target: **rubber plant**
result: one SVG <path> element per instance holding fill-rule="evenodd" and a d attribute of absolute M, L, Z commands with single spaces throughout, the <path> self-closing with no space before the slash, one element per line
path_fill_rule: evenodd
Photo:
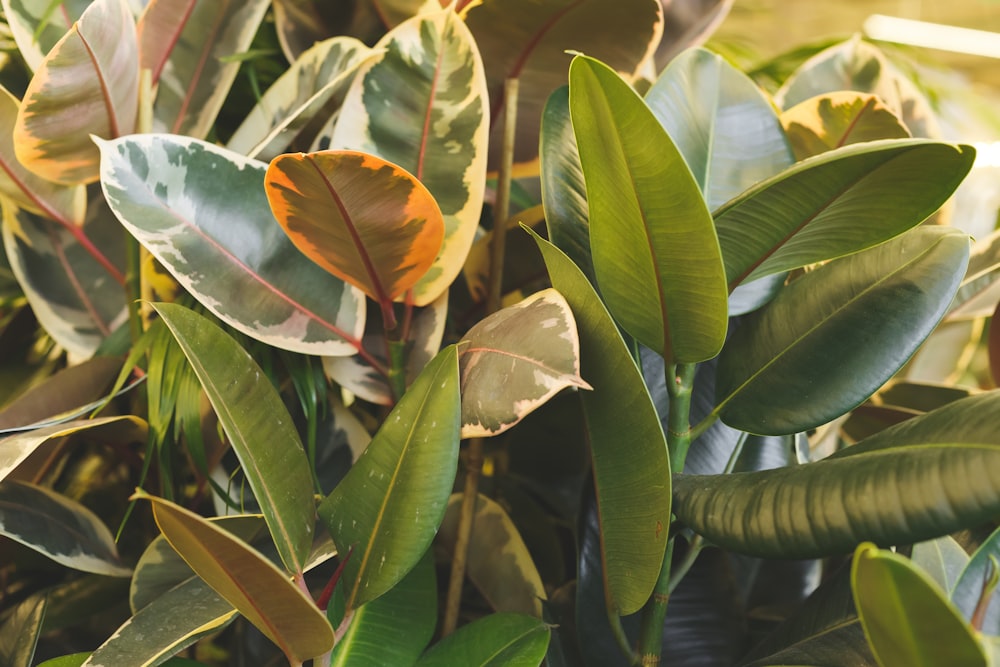
<path fill-rule="evenodd" d="M 1000 514 L 1000 396 L 983 388 L 913 381 L 922 343 L 963 349 L 997 308 L 1000 257 L 993 237 L 974 244 L 941 210 L 974 164 L 973 147 L 942 141 L 920 92 L 875 47 L 854 39 L 806 61 L 774 97 L 701 42 L 730 6 L 718 2 L 686 26 L 668 25 L 657 0 L 553 2 L 361 3 L 333 10 L 313 2 L 187 0 L 2 1 L 4 16 L 21 57 L 9 63 L 0 102 L 0 198 L 7 265 L 0 297 L 6 388 L 0 410 L 1 657 L 13 665 L 291 664 L 338 665 L 993 665 L 997 638 L 995 518 Z M 965 372 L 968 355 L 948 353 L 949 372 Z"/>

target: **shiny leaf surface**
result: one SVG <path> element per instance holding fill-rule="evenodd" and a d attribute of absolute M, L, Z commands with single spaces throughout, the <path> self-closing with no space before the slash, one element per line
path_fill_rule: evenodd
<path fill-rule="evenodd" d="M 38 639 L 41 633 L 46 607 L 46 598 L 42 596 L 33 596 L 16 605 L 9 613 L 4 623 L 0 628 L 0 663 L 12 666 L 33 664 L 33 659 Z"/>
<path fill-rule="evenodd" d="M 549 643 L 550 631 L 547 625 L 540 620 L 529 616 L 511 613 L 488 615 L 464 626 L 430 648 L 417 663 L 415 667 L 451 667 L 458 664 L 467 667 L 535 667 L 541 663 Z"/>
<path fill-rule="evenodd" d="M 2 4 L 5 18 L 20 53 L 31 70 L 37 70 L 45 56 L 81 16 L 93 0 L 3 0 Z"/>
<path fill-rule="evenodd" d="M 850 144 L 876 140 L 910 138 L 910 132 L 899 119 L 877 96 L 847 91 L 839 91 L 807 99 L 781 114 L 781 122 L 799 161 Z"/>

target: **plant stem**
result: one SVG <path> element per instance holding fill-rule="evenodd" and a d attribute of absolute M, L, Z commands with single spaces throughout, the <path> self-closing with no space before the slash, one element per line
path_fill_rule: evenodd
<path fill-rule="evenodd" d="M 503 139 L 501 160 L 499 168 L 491 251 L 491 257 L 486 304 L 486 316 L 498 311 L 501 305 L 506 232 L 506 222 L 510 216 L 509 212 L 518 96 L 518 78 L 508 78 L 505 82 Z M 457 624 L 477 496 L 483 461 L 483 444 L 481 439 L 475 438 L 469 442 L 466 454 L 466 477 L 457 529 L 455 549 L 453 557 L 441 634 L 446 637 L 455 630 Z"/>
<path fill-rule="evenodd" d="M 406 390 L 406 340 L 395 340 L 387 338 L 387 342 L 389 354 L 389 361 L 388 380 L 393 396 L 394 402 L 398 402 L 402 397 Z"/>

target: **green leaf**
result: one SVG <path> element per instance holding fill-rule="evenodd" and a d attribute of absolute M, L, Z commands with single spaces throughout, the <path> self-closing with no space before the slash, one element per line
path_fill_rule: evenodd
<path fill-rule="evenodd" d="M 643 344 L 664 356 L 669 363 L 692 363 L 715 357 L 723 345 L 727 326 L 727 292 L 720 250 L 712 219 L 698 185 L 674 143 L 638 95 L 609 67 L 580 55 L 573 60 L 570 71 L 570 108 L 586 181 L 590 215 L 590 236 L 595 270 L 602 296 L 623 328 Z"/>
<path fill-rule="evenodd" d="M 437 620 L 437 601 L 433 555 L 428 551 L 412 570 L 395 586 L 384 595 L 363 605 L 356 610 L 345 632 L 333 649 L 331 667 L 367 667 L 375 665 L 412 665 L 427 646 L 433 635 Z M 387 632 L 391 632 L 391 640 L 387 641 Z"/>
<path fill-rule="evenodd" d="M 538 667 L 545 655 L 550 637 L 549 627 L 539 619 L 514 613 L 499 613 L 484 617 L 462 627 L 430 648 L 417 663 L 415 667 L 453 667 L 458 664 L 467 667 Z"/>
<path fill-rule="evenodd" d="M 460 272 L 477 231 L 482 210 L 485 189 L 489 117 L 486 81 L 478 48 L 468 28 L 452 8 L 419 15 L 394 28 L 374 46 L 384 55 L 355 79 L 344 102 L 331 139 L 330 148 L 357 150 L 374 154 L 409 171 L 425 185 L 442 210 L 445 237 L 431 268 L 414 287 L 416 304 L 428 303 L 444 292 Z"/>
<path fill-rule="evenodd" d="M 238 72 L 240 63 L 227 57 L 247 51 L 269 5 L 266 0 L 217 0 L 213 2 L 195 2 L 180 31 L 171 41 L 172 47 L 160 73 L 153 111 L 153 131 L 184 135 L 203 140 L 211 129 Z"/>
<path fill-rule="evenodd" d="M 320 610 L 285 574 L 260 554 L 235 537 L 199 516 L 172 503 L 139 491 L 133 498 L 149 500 L 153 505 L 154 516 L 165 537 L 196 573 L 278 646 L 293 665 L 325 653 L 334 646 L 333 630 Z"/>
<path fill-rule="evenodd" d="M 971 621 L 984 593 L 984 587 L 993 568 L 991 559 L 1000 558 L 1000 529 L 993 532 L 975 551 L 966 563 L 953 587 L 944 590 L 950 591 L 952 601 L 965 618 Z M 1000 594 L 994 589 L 989 598 L 980 630 L 987 635 L 1000 635 Z"/>
<path fill-rule="evenodd" d="M 781 116 L 781 123 L 784 127 L 797 159 L 802 160 L 847 145 L 875 140 L 910 138 L 910 132 L 878 96 L 847 91 L 838 91 L 808 99 L 785 111 Z"/>
<path fill-rule="evenodd" d="M 45 596 L 33 596 L 16 605 L 10 612 L 0 629 L 0 664 L 13 667 L 33 664 L 33 659 L 38 639 L 42 631 L 42 625 L 46 609 L 47 601 Z"/>
<path fill-rule="evenodd" d="M 81 16 L 93 0 L 3 0 L 4 17 L 21 55 L 31 70 L 38 69 L 46 55 Z M 53 11 L 53 5 L 57 5 L 58 11 Z"/>
<path fill-rule="evenodd" d="M 852 586 L 859 615 L 870 645 L 882 667 L 937 667 L 943 665 L 986 665 L 986 657 L 973 629 L 966 623 L 944 594 L 927 576 L 907 559 L 890 551 L 880 550 L 872 543 L 864 543 L 857 548 L 852 568 Z"/>
<path fill-rule="evenodd" d="M 108 529 L 94 513 L 79 503 L 46 488 L 6 479 L 0 485 L 0 534 L 26 546 L 69 568 L 108 576 L 129 577 L 133 571 L 121 564 L 114 540 Z"/>
<path fill-rule="evenodd" d="M 625 615 L 639 611 L 651 594 L 661 567 L 671 516 L 670 465 L 664 433 L 642 377 L 610 316 L 584 275 L 567 257 L 551 244 L 536 237 L 553 284 L 567 300 L 575 314 L 580 337 L 582 370 L 595 389 L 581 394 L 589 437 L 601 529 L 601 548 L 610 607 Z"/>
<path fill-rule="evenodd" d="M 1000 298 L 1000 230 L 976 242 L 972 249 L 967 274 L 963 280 L 948 314 L 948 320 L 972 319 L 991 316 Z"/>
<path fill-rule="evenodd" d="M 240 331 L 267 344 L 307 354 L 345 355 L 358 351 L 364 324 L 364 297 L 303 257 L 291 244 L 270 213 L 263 187 L 266 165 L 197 140 L 161 135 L 140 135 L 102 144 L 102 188 L 117 218 L 188 291 L 218 317 Z"/>
<path fill-rule="evenodd" d="M 326 151 L 315 153 L 282 155 L 272 161 L 265 176 L 265 186 L 271 209 L 291 240 L 306 256 L 334 275 L 358 287 L 383 307 L 410 290 L 431 266 L 441 246 L 444 230 L 442 215 L 431 193 L 409 172 L 376 156 L 354 151 Z M 425 305 L 433 299 L 414 298 L 415 305 Z"/>
<path fill-rule="evenodd" d="M 89 135 L 111 139 L 134 132 L 137 117 L 139 72 L 134 20 L 125 0 L 95 0 L 46 56 L 28 86 L 14 126 L 14 146 L 19 161 L 31 171 L 49 180 L 71 184 L 92 182 L 98 179 L 99 154 Z"/>
<path fill-rule="evenodd" d="M 458 344 L 462 391 L 462 437 L 489 437 L 500 433 L 513 426 L 564 388 L 571 387 L 586 389 L 591 387 L 579 376 L 580 364 L 579 345 L 574 318 L 568 303 L 556 290 L 548 289 L 532 295 L 515 305 L 488 316 L 470 329 Z"/>
<path fill-rule="evenodd" d="M 960 545 L 949 535 L 937 539 L 920 543 L 913 546 L 910 558 L 915 566 L 922 570 L 931 579 L 936 583 L 941 590 L 950 593 L 969 564 L 969 557 Z M 961 605 L 953 599 L 961 610 Z"/>
<path fill-rule="evenodd" d="M 315 514 L 311 474 L 306 456 L 293 422 L 273 385 L 250 356 L 235 340 L 206 318 L 176 304 L 155 304 L 156 310 L 172 332 L 203 386 L 245 474 L 264 515 L 284 565 L 294 574 L 301 574 L 312 541 Z"/>
<path fill-rule="evenodd" d="M 353 546 L 353 554 L 346 564 L 342 581 L 346 587 L 347 609 L 355 609 L 389 591 L 414 567 L 429 546 L 442 520 L 453 484 L 458 458 L 460 423 L 460 401 L 457 354 L 454 346 L 449 346 L 431 361 L 393 409 L 362 455 L 337 487 L 320 505 L 319 513 L 342 553 Z"/>
<path fill-rule="evenodd" d="M 947 200 L 971 168 L 975 151 L 970 147 L 913 139 L 870 142 L 843 147 L 803 161 L 747 191 L 714 213 L 730 289 L 746 281 L 853 253 L 880 244 L 919 224 Z"/>
<path fill-rule="evenodd" d="M 732 335 L 719 359 L 716 411 L 728 425 L 753 433 L 778 435 L 799 432 L 824 424 L 863 402 L 905 363 L 943 316 L 965 270 L 969 245 L 967 235 L 943 227 L 923 227 L 881 246 L 830 263 L 803 276 L 784 289 L 766 308 L 747 319 Z"/>

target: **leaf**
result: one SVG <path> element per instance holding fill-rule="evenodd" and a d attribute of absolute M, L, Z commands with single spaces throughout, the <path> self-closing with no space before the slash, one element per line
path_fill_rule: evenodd
<path fill-rule="evenodd" d="M 293 247 L 272 216 L 262 187 L 266 166 L 210 144 L 186 138 L 144 134 L 102 144 L 102 186 L 107 199 L 119 220 L 193 296 L 220 318 L 243 333 L 270 345 L 307 354 L 345 355 L 357 351 L 364 325 L 364 301 L 362 296 L 309 261 Z"/>
<path fill-rule="evenodd" d="M 293 664 L 326 653 L 334 646 L 333 630 L 320 610 L 286 575 L 261 555 L 241 541 L 197 515 L 163 499 L 139 491 L 133 498 L 149 500 L 153 506 L 154 516 L 165 537 L 196 573 L 210 585 L 263 633 L 276 644 Z"/>
<path fill-rule="evenodd" d="M 247 352 L 231 337 L 210 321 L 179 305 L 162 303 L 153 305 L 177 340 L 208 396 L 264 515 L 282 561 L 292 574 L 301 574 L 313 537 L 315 510 L 309 464 L 293 422 L 275 388 Z"/>
<path fill-rule="evenodd" d="M 538 130 L 544 104 L 553 90 L 566 83 L 567 50 L 579 49 L 586 44 L 587 54 L 632 78 L 655 49 L 663 29 L 662 5 L 656 0 L 629 0 L 611 5 L 599 0 L 560 0 L 554 3 L 535 0 L 479 0 L 467 3 L 460 13 L 468 26 L 482 55 L 490 100 L 491 138 L 489 169 L 497 169 L 500 161 L 502 129 L 504 125 L 504 81 L 512 78 L 518 80 L 517 121 L 514 155 L 515 164 L 532 162 L 538 155 Z"/>
<path fill-rule="evenodd" d="M 702 44 L 712 35 L 729 13 L 734 0 L 679 0 L 664 4 L 664 33 L 654 55 L 655 70 L 661 71 L 684 49 Z"/>
<path fill-rule="evenodd" d="M 875 140 L 910 138 L 910 132 L 878 96 L 847 91 L 839 91 L 810 98 L 781 113 L 781 122 L 799 161 L 847 145 Z"/>
<path fill-rule="evenodd" d="M 436 298 L 447 289 L 460 272 L 478 228 L 483 205 L 489 132 L 488 96 L 483 64 L 470 31 L 451 8 L 417 16 L 392 29 L 374 48 L 385 53 L 355 79 L 344 102 L 331 139 L 330 148 L 369 152 L 408 171 L 424 184 L 441 208 L 444 224 L 444 239 L 431 268 L 414 286 L 415 301 L 419 306 Z"/>
<path fill-rule="evenodd" d="M 457 353 L 452 345 L 443 350 L 428 365 L 396 405 L 361 456 L 341 482 L 319 507 L 319 513 L 341 552 L 353 546 L 353 557 L 346 562 L 343 578 L 348 609 L 357 608 L 389 591 L 414 567 L 428 547 L 441 522 L 453 484 L 458 458 L 460 423 L 460 401 Z"/>
<path fill-rule="evenodd" d="M 864 543 L 856 550 L 852 570 L 852 585 L 859 616 L 872 649 L 882 667 L 935 667 L 941 665 L 986 665 L 986 656 L 973 631 L 930 579 L 907 559 L 890 551 L 880 550 L 872 543 Z"/>
<path fill-rule="evenodd" d="M 823 424 L 857 406 L 890 378 L 909 358 L 943 316 L 965 269 L 969 244 L 966 235 L 943 227 L 923 227 L 881 246 L 832 262 L 789 284 L 765 309 L 747 319 L 730 338 L 719 360 L 716 411 L 728 425 L 754 433 L 778 435 L 803 431 Z"/>
<path fill-rule="evenodd" d="M 1000 300 L 1000 230 L 978 241 L 973 245 L 968 270 L 956 295 L 955 300 L 949 311 L 947 319 L 951 321 L 963 319 L 971 319 L 991 316 Z"/>
<path fill-rule="evenodd" d="M 665 439 L 659 420 L 640 373 L 613 321 L 584 275 L 558 249 L 536 237 L 554 286 L 564 295 L 576 315 L 580 339 L 582 371 L 593 383 L 594 391 L 581 393 L 589 438 L 600 521 L 601 549 L 610 607 L 625 615 L 638 611 L 650 596 L 661 568 L 671 516 L 670 464 Z"/>
<path fill-rule="evenodd" d="M 539 619 L 515 613 L 499 613 L 484 617 L 462 627 L 430 648 L 414 667 L 452 667 L 456 665 L 467 667 L 535 667 L 540 664 L 546 652 L 550 637 L 549 627 Z"/>
<path fill-rule="evenodd" d="M 125 0 L 95 0 L 66 34 L 45 57 L 28 86 L 14 126 L 14 145 L 18 159 L 27 169 L 49 180 L 70 184 L 94 182 L 98 179 L 99 153 L 89 135 L 111 139 L 134 132 L 137 117 L 139 69 L 134 21 Z"/>
<path fill-rule="evenodd" d="M 129 577 L 132 571 L 121 564 L 114 541 L 108 529 L 95 514 L 79 503 L 45 488 L 11 480 L 5 480 L 0 485 L 0 534 L 26 546 L 69 568 L 81 571 L 117 577 Z"/>
<path fill-rule="evenodd" d="M 227 148 L 267 162 L 281 154 L 304 133 L 304 141 L 309 141 L 309 129 L 328 114 L 340 108 L 351 82 L 360 67 L 375 57 L 377 52 L 352 37 L 335 37 L 317 43 L 301 55 L 267 90 L 229 140 Z"/>
<path fill-rule="evenodd" d="M 122 367 L 122 357 L 98 356 L 84 362 L 62 369 L 26 391 L 22 392 L 0 411 L 0 435 L 6 430 L 19 429 L 29 429 L 51 419 L 55 419 L 80 408 L 92 405 L 94 401 L 104 397 L 105 393 Z M 4 477 L 4 466 L 0 463 L 0 478 Z"/>
<path fill-rule="evenodd" d="M 585 176 L 590 213 L 590 236 L 595 270 L 603 299 L 622 327 L 643 344 L 660 353 L 670 363 L 691 363 L 711 358 L 721 350 L 727 327 L 727 293 L 719 247 L 712 220 L 697 184 L 678 149 L 643 102 L 621 78 L 605 65 L 580 55 L 574 59 L 570 71 L 570 108 Z"/>
<path fill-rule="evenodd" d="M 93 0 L 43 0 L 3 0 L 2 4 L 5 18 L 20 53 L 31 70 L 37 70 L 47 54 L 81 16 Z M 53 12 L 53 5 L 57 6 L 58 10 Z"/>
<path fill-rule="evenodd" d="M 345 633 L 333 649 L 331 667 L 367 667 L 373 665 L 412 665 L 433 637 L 437 616 L 437 604 L 433 558 L 429 550 L 412 570 L 395 586 L 384 595 L 363 605 L 356 610 Z M 392 628 L 392 640 L 386 641 L 386 628 Z"/>
<path fill-rule="evenodd" d="M 994 530 L 967 560 L 952 588 L 945 590 L 950 592 L 951 599 L 964 618 L 971 621 L 984 593 L 984 589 L 988 579 L 993 573 L 993 559 L 1000 558 L 1000 530 Z M 996 636 L 1000 630 L 1000 594 L 994 589 L 989 598 L 980 628 L 984 634 Z"/>
<path fill-rule="evenodd" d="M 207 136 L 236 77 L 240 63 L 228 57 L 248 50 L 269 5 L 266 0 L 215 0 L 195 2 L 180 31 L 174 38 L 167 60 L 162 66 L 153 111 L 153 130 L 203 139 Z"/>
<path fill-rule="evenodd" d="M 499 434 L 517 423 L 564 388 L 571 387 L 586 389 L 591 387 L 579 376 L 580 358 L 576 324 L 568 303 L 556 290 L 548 289 L 532 295 L 515 305 L 488 316 L 470 329 L 458 344 L 462 391 L 462 437 L 487 437 Z"/>
<path fill-rule="evenodd" d="M 380 158 L 355 151 L 325 151 L 316 153 L 283 155 L 272 161 L 265 176 L 267 197 L 277 219 L 297 248 L 324 269 L 358 287 L 379 304 L 386 304 L 400 297 L 415 285 L 431 266 L 441 245 L 444 229 L 440 210 L 428 190 L 408 172 Z M 433 299 L 414 298 L 415 305 L 425 305 Z"/>
<path fill-rule="evenodd" d="M 27 598 L 11 609 L 1 628 L 0 639 L 0 664 L 8 665 L 12 667 L 32 664 L 38 639 L 42 631 L 42 625 L 45 615 L 47 603 L 47 598 L 43 595 Z"/>
<path fill-rule="evenodd" d="M 950 536 L 945 536 L 940 538 L 914 545 L 910 557 L 914 566 L 922 570 L 929 578 L 933 580 L 942 591 L 950 593 L 969 563 L 969 557 L 959 544 Z"/>
<path fill-rule="evenodd" d="M 140 69 L 150 70 L 151 83 L 154 87 L 158 84 L 160 76 L 199 0 L 146 0 L 145 6 L 136 23 L 136 32 L 139 49 L 139 59 Z"/>
<path fill-rule="evenodd" d="M 479 493 L 475 502 L 473 523 L 474 529 L 471 535 L 467 553 L 466 574 L 486 599 L 495 612 L 516 612 L 542 618 L 542 602 L 548 597 L 535 564 L 516 526 L 501 505 Z M 463 494 L 455 493 L 450 497 L 447 510 L 439 534 L 439 544 L 449 553 L 454 553 Z"/>
<path fill-rule="evenodd" d="M 920 223 L 944 203 L 969 171 L 974 158 L 973 148 L 912 139 L 876 141 L 844 147 L 799 163 L 741 195 L 714 213 L 730 289 L 744 282 L 859 251 L 883 243 Z"/>

